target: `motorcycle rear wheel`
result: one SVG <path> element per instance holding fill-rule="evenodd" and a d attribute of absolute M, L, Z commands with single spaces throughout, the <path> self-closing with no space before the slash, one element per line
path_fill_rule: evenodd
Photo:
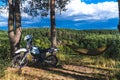
<path fill-rule="evenodd" d="M 13 58 L 12 63 L 12 67 L 15 68 L 20 68 L 26 65 L 27 65 L 28 61 L 26 57 L 25 59 L 22 64 L 21 62 L 23 58 L 23 54 L 17 54 L 19 55 L 15 55 Z"/>
<path fill-rule="evenodd" d="M 50 55 L 46 57 L 45 62 L 46 64 L 47 62 L 47 66 L 51 66 L 56 67 L 56 66 L 58 62 L 58 58 L 54 55 Z"/>

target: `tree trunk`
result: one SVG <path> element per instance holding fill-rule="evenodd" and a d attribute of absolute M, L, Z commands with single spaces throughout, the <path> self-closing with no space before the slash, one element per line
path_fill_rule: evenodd
<path fill-rule="evenodd" d="M 8 0 L 9 4 L 9 12 L 8 25 L 8 34 L 10 43 L 11 53 L 11 55 L 14 51 L 14 44 L 13 46 L 14 42 L 14 10 L 13 1 L 12 0 Z"/>
<path fill-rule="evenodd" d="M 119 33 L 120 31 L 120 0 L 118 0 L 118 6 L 119 18 L 118 27 Z"/>
<path fill-rule="evenodd" d="M 22 32 L 21 24 L 21 20 L 20 7 L 20 0 L 15 0 L 15 22 L 16 20 L 15 25 L 15 49 L 16 47 L 15 51 L 16 50 L 20 48 L 20 43 Z"/>
<path fill-rule="evenodd" d="M 51 25 L 51 47 L 55 47 L 56 45 L 56 29 L 55 25 L 56 27 L 55 22 L 55 0 L 51 0 L 50 3 L 50 13 Z"/>
<path fill-rule="evenodd" d="M 21 23 L 20 8 L 20 0 L 14 0 L 16 1 L 12 0 L 8 0 L 9 6 L 9 11 L 8 26 L 8 33 L 10 44 L 10 46 L 11 50 L 10 48 L 11 52 L 11 57 L 15 51 L 20 48 L 20 42 L 22 29 L 21 28 Z"/>

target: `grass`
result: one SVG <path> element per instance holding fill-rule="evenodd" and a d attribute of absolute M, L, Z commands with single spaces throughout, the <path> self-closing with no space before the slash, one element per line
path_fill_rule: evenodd
<path fill-rule="evenodd" d="M 54 72 L 42 69 L 38 68 L 40 69 L 36 68 L 28 67 L 24 67 L 23 69 L 22 67 L 22 72 L 18 72 L 17 69 L 13 69 L 9 68 L 10 69 L 5 71 L 6 75 L 1 79 L 4 80 L 54 80 L 52 79 L 57 80 L 61 80 L 59 79 L 63 80 L 61 79 L 66 80 L 66 78 L 61 75 L 63 74 L 57 74 Z M 72 79 L 71 79 L 68 77 L 69 80 L 74 80 Z"/>
<path fill-rule="evenodd" d="M 119 76 L 120 72 L 120 66 L 119 61 L 116 61 L 112 59 L 108 59 L 101 56 L 96 56 L 98 57 L 93 56 L 95 57 L 91 56 L 93 57 L 88 56 L 84 56 L 80 57 L 80 55 L 73 55 L 69 56 L 71 55 L 62 54 L 58 54 L 59 59 L 63 62 L 62 63 L 69 65 L 72 64 L 73 65 L 82 66 L 80 65 L 90 67 L 95 69 L 99 69 L 108 70 L 109 72 L 108 76 L 110 76 L 109 79 L 105 79 L 108 80 L 119 80 L 120 78 L 120 74 Z M 95 76 L 99 76 L 100 78 L 100 75 L 96 75 L 98 74 L 94 75 Z"/>
<path fill-rule="evenodd" d="M 116 80 L 120 79 L 119 73 L 120 74 L 119 70 L 120 66 L 120 61 L 116 61 L 116 60 L 110 58 L 106 58 L 101 55 L 99 56 L 85 56 L 77 54 L 73 51 L 68 48 L 64 47 L 66 46 L 61 45 L 57 47 L 61 48 L 60 49 L 60 50 L 57 55 L 58 59 L 59 57 L 59 61 L 58 65 L 64 64 L 67 65 L 82 66 L 86 66 L 91 67 L 95 69 L 99 68 L 102 69 L 106 69 L 110 71 L 111 76 L 112 76 L 110 80 Z M 3 77 L 2 80 L 8 80 L 9 77 L 9 80 L 34 80 L 32 79 L 36 80 L 38 80 L 34 78 L 37 77 L 41 79 L 39 80 L 50 79 L 50 77 L 46 78 L 44 77 L 48 76 L 52 76 L 55 77 L 56 75 L 56 73 L 55 75 L 53 70 L 51 74 L 49 71 L 44 71 L 42 69 L 38 70 L 40 69 L 30 68 L 25 68 L 25 70 L 22 70 L 27 72 L 22 72 L 22 74 L 17 73 L 16 75 L 16 70 L 12 69 L 14 70 L 6 70 L 9 65 L 10 61 L 5 59 L 6 58 L 10 57 L 9 56 L 8 53 L 9 55 L 9 45 L 5 45 L 9 43 L 8 42 L 7 32 L 1 32 L 0 30 L 0 49 L 2 52 L 0 55 L 1 56 L 3 57 L 0 57 L 0 77 Z M 36 39 L 35 41 L 38 46 L 46 47 L 51 46 L 47 43 L 46 42 L 47 46 L 46 46 L 42 39 Z M 34 71 L 32 72 L 28 71 L 28 73 L 26 69 L 30 69 Z M 101 77 L 101 75 L 97 74 L 96 75 L 96 76 Z M 63 42 L 67 42 L 69 41 L 63 40 Z M 41 74 L 41 75 L 34 76 L 37 74 Z M 59 73 L 59 71 L 55 72 L 57 73 Z M 60 79 L 58 78 L 60 77 L 56 78 L 54 79 Z M 42 73 L 40 72 L 42 71 L 44 72 Z M 62 77 L 64 76 L 58 75 Z M 67 76 L 71 77 L 70 75 Z M 61 71 L 60 74 L 62 74 Z M 8 55 L 7 57 L 5 56 Z M 3 58 L 4 55 L 4 60 Z M 67 78 L 62 78 L 65 79 Z M 90 37 L 89 35 L 88 37 Z M 4 75 L 5 73 L 5 77 Z M 43 45 L 45 46 L 42 46 Z M 12 71 L 14 72 L 11 72 Z"/>
<path fill-rule="evenodd" d="M 66 64 L 82 65 L 84 66 L 88 65 L 86 66 L 93 66 L 105 68 L 116 68 L 117 64 L 118 66 L 119 67 L 118 63 L 120 62 L 118 61 L 116 61 L 112 59 L 108 59 L 101 56 L 91 56 L 93 57 L 89 56 L 85 56 L 79 57 L 82 55 L 76 55 L 62 54 L 58 53 L 60 54 L 57 54 L 57 55 L 60 60 L 61 61 Z"/>
<path fill-rule="evenodd" d="M 5 72 L 4 74 L 4 69 L 5 71 L 10 64 L 9 53 L 9 48 L 8 41 L 7 32 L 5 31 L 0 31 L 0 77 L 4 76 Z"/>
<path fill-rule="evenodd" d="M 10 63 L 10 61 L 8 60 L 4 60 L 0 59 L 0 77 L 3 77 L 5 75 L 4 71 L 6 70 Z"/>
<path fill-rule="evenodd" d="M 115 68 L 115 65 L 118 63 L 111 59 L 106 59 L 101 56 L 96 56 L 98 57 L 92 56 L 93 57 L 89 56 L 84 56 L 80 57 L 80 55 L 73 55 L 62 53 L 58 53 L 57 56 L 59 59 L 59 64 L 57 65 L 65 65 L 63 64 L 68 65 L 72 65 L 80 67 L 80 66 L 84 66 L 83 70 L 84 68 L 86 69 L 85 66 L 86 66 L 91 69 L 93 69 L 93 71 L 97 74 L 92 74 L 88 74 L 89 70 L 89 68 L 87 72 L 86 70 L 84 71 L 82 73 L 85 73 L 84 76 L 82 74 L 82 77 L 86 76 L 88 76 L 82 80 L 86 80 L 90 75 L 93 77 L 93 76 L 99 78 L 106 78 L 106 77 L 107 75 L 109 79 L 108 80 L 119 80 L 120 76 L 119 75 L 120 73 L 118 68 Z M 19 73 L 17 70 L 18 69 L 7 68 L 7 71 L 6 68 L 8 66 L 7 63 L 6 63 L 3 65 L 4 62 L 8 62 L 7 61 L 1 61 L 2 65 L 0 68 L 4 69 L 1 71 L 2 75 L 0 76 L 4 76 L 0 79 L 3 80 L 45 80 L 47 79 L 51 80 L 58 79 L 63 80 L 61 79 L 65 80 L 70 79 L 68 80 L 72 80 L 76 79 L 70 76 L 74 74 L 58 71 L 60 70 L 55 71 L 57 70 L 56 69 L 51 71 L 42 69 L 43 68 L 37 68 L 39 69 L 32 67 L 26 67 L 21 70 L 23 71 Z M 72 73 L 77 71 L 74 71 L 73 69 L 73 67 L 69 68 L 71 69 Z M 101 73 L 106 73 L 106 76 L 102 76 L 104 75 Z M 79 70 L 76 70 L 80 73 Z M 67 69 L 62 69 L 65 70 Z M 77 74 L 79 73 L 74 73 Z M 65 74 L 65 77 L 62 76 L 64 76 Z M 103 80 L 104 80 L 104 79 L 100 79 Z M 62 74 L 64 73 L 64 75 Z M 5 73 L 5 77 L 4 75 Z M 81 68 L 80 70 L 81 71 Z M 106 80 L 108 79 L 105 79 Z"/>

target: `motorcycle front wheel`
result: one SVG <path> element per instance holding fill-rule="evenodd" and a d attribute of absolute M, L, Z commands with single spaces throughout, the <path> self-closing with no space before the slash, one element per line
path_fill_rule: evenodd
<path fill-rule="evenodd" d="M 21 54 L 16 55 L 13 57 L 13 60 L 12 60 L 12 66 L 13 68 L 20 68 L 24 66 L 27 65 L 28 61 L 26 57 L 23 62 L 22 62 L 22 59 L 23 59 L 23 55 Z M 21 62 L 22 62 L 22 63 Z"/>
<path fill-rule="evenodd" d="M 56 66 L 58 62 L 58 58 L 54 55 L 50 55 L 46 57 L 45 62 L 45 64 L 46 62 L 48 66 L 52 66 L 55 67 Z"/>

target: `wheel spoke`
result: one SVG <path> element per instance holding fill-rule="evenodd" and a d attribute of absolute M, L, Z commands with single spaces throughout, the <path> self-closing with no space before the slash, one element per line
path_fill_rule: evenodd
<path fill-rule="evenodd" d="M 51 55 L 46 58 L 48 66 L 49 65 L 56 66 L 56 65 L 58 61 L 57 57 L 53 55 Z"/>

